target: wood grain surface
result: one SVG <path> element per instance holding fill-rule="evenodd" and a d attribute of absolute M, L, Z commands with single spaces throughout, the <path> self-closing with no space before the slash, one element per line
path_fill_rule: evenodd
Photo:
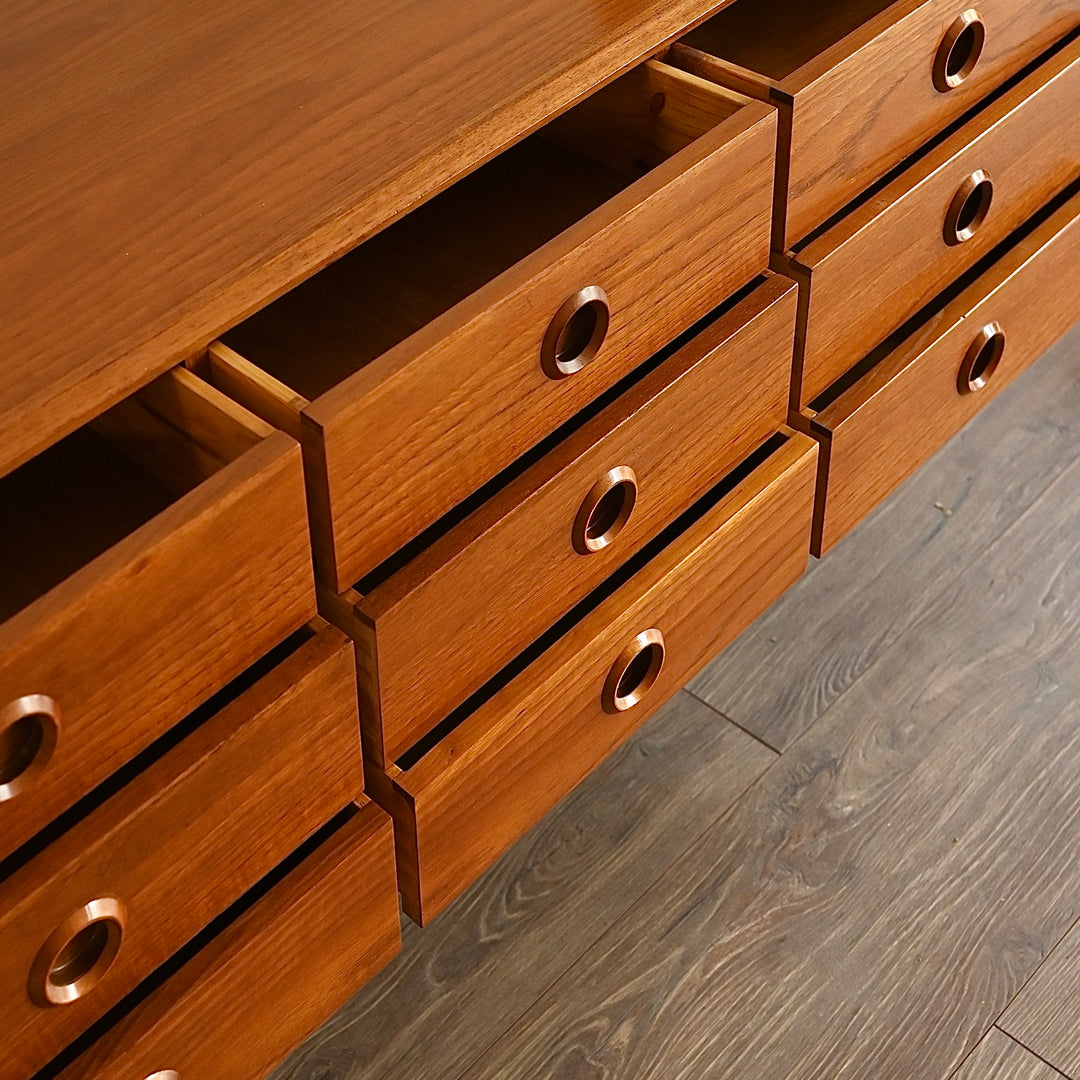
<path fill-rule="evenodd" d="M 146 998 L 60 1074 L 62 1080 L 143 1080 L 164 1066 L 184 1077 L 219 1077 L 231 1080 L 259 1080 L 318 1024 L 386 964 L 401 947 L 394 880 L 391 822 L 378 808 L 367 802 L 362 810 Z"/>
<path fill-rule="evenodd" d="M 18 0 L 6 10 L 2 94 L 9 110 L 0 156 L 6 227 L 0 322 L 5 363 L 0 373 L 0 473 L 5 472 L 238 321 L 399 215 L 722 5 L 716 0 L 529 1 L 511 6 L 489 0 L 467 5 L 333 2 L 314 13 L 277 0 L 246 0 L 225 6 L 201 1 L 179 7 L 98 0 L 79 6 Z"/>
<path fill-rule="evenodd" d="M 1061 1080 L 1062 1074 L 1050 1066 L 995 1027 L 990 1030 L 965 1062 L 953 1075 L 951 1080 Z"/>
<path fill-rule="evenodd" d="M 795 244 L 1030 60 L 1080 24 L 1076 0 L 982 0 L 977 7 L 987 29 L 982 56 L 971 75 L 960 86 L 944 94 L 936 90 L 931 77 L 938 43 L 959 12 L 953 0 L 901 0 L 889 5 L 871 0 L 847 0 L 842 4 L 788 0 L 761 5 L 757 0 L 739 0 L 685 39 L 689 44 L 742 67 L 761 61 L 778 73 L 776 79 L 763 74 L 761 81 L 781 107 L 791 111 L 786 227 L 773 241 L 780 252 Z M 781 42 L 759 56 L 754 37 Z M 812 52 L 797 41 L 800 33 L 808 34 Z M 837 9 L 827 22 L 819 17 L 823 9 Z"/>
<path fill-rule="evenodd" d="M 0 997 L 7 1036 L 0 1075 L 6 1080 L 36 1071 L 361 792 L 363 781 L 357 725 L 353 652 L 346 636 L 326 625 L 256 683 L 3 882 L 0 886 Z M 99 897 L 116 897 L 125 906 L 126 922 L 117 957 L 99 981 L 80 998 L 63 1006 L 43 1007 L 27 994 L 37 952 L 70 914 Z"/>
<path fill-rule="evenodd" d="M 364 720 L 379 765 L 393 761 L 597 586 L 615 569 L 712 487 L 785 422 L 796 308 L 795 285 L 774 276 L 720 319 L 361 601 L 349 632 L 367 637 L 374 662 L 360 673 Z M 580 505 L 593 487 L 613 467 L 630 467 L 636 476 L 636 498 L 629 519 L 613 541 L 600 550 L 582 554 L 572 539 Z"/>
<path fill-rule="evenodd" d="M 987 407 L 821 561 L 812 560 L 808 574 L 689 684 L 695 693 L 773 747 L 783 751 L 884 654 L 911 623 L 938 595 L 941 581 L 948 580 L 984 551 L 1020 513 L 1033 504 L 1080 451 L 1080 330 L 1078 326 Z"/>
<path fill-rule="evenodd" d="M 1074 927 L 1049 956 L 999 1020 L 999 1027 L 1070 1078 L 1080 1076 L 1080 927 Z"/>
<path fill-rule="evenodd" d="M 1080 732 L 1074 720 L 1080 670 L 1075 643 L 1080 621 L 1074 599 L 1080 584 L 1080 464 L 1074 463 L 973 566 L 941 583 L 934 604 L 810 730 L 786 751 L 729 815 L 703 835 L 657 886 L 467 1072 L 471 1080 L 501 1077 L 619 1076 L 828 1078 L 946 1076 L 955 1069 L 1080 913 L 1080 870 L 1072 856 L 1080 831 L 1080 796 L 1068 778 L 1080 767 Z"/>
<path fill-rule="evenodd" d="M 531 1002 L 639 897 L 702 830 L 722 814 L 774 758 L 771 752 L 683 692 L 657 713 L 457 900 L 447 915 L 422 930 L 406 923 L 404 953 L 369 987 L 349 1003 L 273 1075 L 276 1080 L 362 1076 L 371 1080 L 450 1080 L 466 1073 L 469 1062 L 512 1024 L 526 1002 Z"/>
<path fill-rule="evenodd" d="M 1080 42 L 1075 42 L 985 110 L 870 199 L 795 254 L 796 261 L 809 272 L 809 301 L 802 326 L 803 354 L 797 407 L 805 406 L 1034 213 L 1080 174 L 1080 125 L 1060 124 L 1080 97 Z M 978 169 L 988 174 L 994 191 L 988 215 L 971 239 L 961 244 L 946 244 L 943 227 L 948 210 L 961 184 Z"/>

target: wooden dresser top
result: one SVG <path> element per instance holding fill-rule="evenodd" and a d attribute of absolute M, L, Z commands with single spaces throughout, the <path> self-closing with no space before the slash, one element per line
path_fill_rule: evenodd
<path fill-rule="evenodd" d="M 290 0 L 186 0 L 17 0 L 6 7 L 0 55 L 0 199 L 4 234 L 0 248 L 0 476 L 529 131 L 718 8 L 724 0 L 335 0 L 307 5 Z"/>

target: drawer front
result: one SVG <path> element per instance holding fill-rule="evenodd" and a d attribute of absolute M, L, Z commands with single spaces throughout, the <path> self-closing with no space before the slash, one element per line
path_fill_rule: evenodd
<path fill-rule="evenodd" d="M 383 774 L 369 768 L 369 790 L 395 816 L 399 877 L 405 911 L 418 922 L 427 922 L 439 912 L 680 687 L 712 655 L 731 640 L 801 575 L 806 566 L 817 452 L 812 440 L 791 436 L 695 524 L 410 768 Z"/>
<path fill-rule="evenodd" d="M 775 114 L 752 102 L 504 276 L 328 392 L 304 411 L 302 433 L 312 498 L 317 563 L 321 575 L 341 593 L 652 354 L 767 267 L 775 150 Z M 610 323 L 600 351 L 587 366 L 563 379 L 548 378 L 540 363 L 543 342 L 553 315 L 580 291 L 595 286 L 606 292 Z"/>
<path fill-rule="evenodd" d="M 241 1080 L 259 1080 L 400 951 L 400 934 L 390 819 L 375 805 L 368 805 L 128 1013 L 60 1074 L 61 1080 L 147 1080 L 149 1076 Z"/>
<path fill-rule="evenodd" d="M 314 614 L 314 598 L 299 447 L 286 436 L 268 429 L 264 437 L 154 518 L 0 626 L 0 717 L 5 786 L 0 802 L 0 858 L 13 850 Z M 168 446 L 146 453 L 149 467 L 167 467 Z M 205 408 L 238 409 L 209 387 Z M 200 415 L 190 415 L 192 429 L 202 426 Z M 200 441 L 213 437 L 208 431 L 194 431 Z M 184 372 L 185 386 L 198 380 Z"/>
<path fill-rule="evenodd" d="M 815 518 L 813 553 L 823 554 L 1074 323 L 1080 304 L 1080 197 L 1074 197 L 1010 252 L 932 322 L 927 331 L 889 355 L 820 414 L 811 425 L 822 440 L 822 475 Z M 997 361 L 981 388 L 963 393 L 971 363 L 977 359 L 978 367 Z"/>
<path fill-rule="evenodd" d="M 1065 49 L 872 199 L 794 256 L 810 284 L 799 407 L 808 403 L 899 327 L 1080 174 L 1080 125 L 1066 122 L 1080 100 L 1080 40 Z"/>
<path fill-rule="evenodd" d="M 276 667 L 0 884 L 0 1005 L 5 1017 L 6 1053 L 26 1075 L 36 1071 L 363 790 L 352 649 L 343 634 L 325 626 Z"/>
<path fill-rule="evenodd" d="M 794 285 L 773 277 L 449 533 L 361 601 L 351 632 L 362 638 L 362 714 L 370 751 L 383 766 L 398 757 L 682 512 L 691 506 L 785 422 L 797 301 Z M 483 648 L 461 647 L 466 642 L 483 643 Z"/>
<path fill-rule="evenodd" d="M 1076 0 L 982 0 L 975 5 L 986 34 L 977 63 L 962 83 L 943 92 L 935 84 L 935 69 L 949 33 L 966 7 L 951 0 L 933 0 L 917 5 L 900 0 L 835 50 L 836 59 L 826 53 L 792 79 L 788 90 L 793 101 L 786 245 L 799 240 L 992 90 L 1080 23 Z"/>

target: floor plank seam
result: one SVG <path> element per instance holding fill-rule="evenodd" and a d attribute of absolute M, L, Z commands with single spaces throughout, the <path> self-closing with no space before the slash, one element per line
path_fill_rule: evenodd
<path fill-rule="evenodd" d="M 1066 1080 L 1077 1080 L 1063 1072 L 1027 1045 L 1008 1032 L 1001 1028 L 995 1023 L 992 1028 L 998 1031 L 1011 1041 L 1044 1064 L 1056 1074 Z"/>
<path fill-rule="evenodd" d="M 689 696 L 730 724 L 779 757 L 784 751 L 773 746 L 753 731 L 745 727 L 697 694 L 686 686 L 681 691 Z M 813 723 L 807 729 L 813 726 Z"/>

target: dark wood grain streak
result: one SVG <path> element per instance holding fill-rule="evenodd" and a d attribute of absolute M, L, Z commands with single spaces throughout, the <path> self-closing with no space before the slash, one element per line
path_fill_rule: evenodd
<path fill-rule="evenodd" d="M 987 1034 L 964 1063 L 949 1080 L 1061 1080 L 1063 1074 L 1050 1066 L 994 1026 Z"/>
<path fill-rule="evenodd" d="M 684 693 L 678 695 L 536 826 L 462 896 L 447 916 L 421 931 L 406 923 L 404 954 L 350 1002 L 273 1075 L 275 1080 L 363 1076 L 367 1080 L 449 1080 L 464 1074 L 470 1061 L 514 1022 L 518 1015 L 644 892 L 700 831 L 719 817 L 774 758 L 769 751 Z"/>
<path fill-rule="evenodd" d="M 1073 856 L 1080 833 L 1080 791 L 1062 780 L 1080 769 L 1080 732 L 1074 720 L 1080 669 L 1075 643 L 1080 627 L 1080 464 L 1074 463 L 967 572 L 940 582 L 940 597 L 860 682 L 778 761 L 728 816 L 701 838 L 652 891 L 468 1073 L 471 1080 L 500 1076 L 784 1077 L 793 1080 L 946 1075 L 954 1070 L 1080 912 L 1080 870 Z"/>

